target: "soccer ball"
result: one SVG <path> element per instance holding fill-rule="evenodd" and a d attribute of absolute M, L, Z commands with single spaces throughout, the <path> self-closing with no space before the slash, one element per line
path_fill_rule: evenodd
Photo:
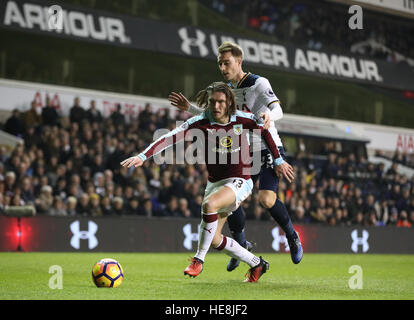
<path fill-rule="evenodd" d="M 120 286 L 123 280 L 124 276 L 123 267 L 115 260 L 110 258 L 100 259 L 93 267 L 92 272 L 92 279 L 97 287 L 108 287 L 115 288 Z"/>

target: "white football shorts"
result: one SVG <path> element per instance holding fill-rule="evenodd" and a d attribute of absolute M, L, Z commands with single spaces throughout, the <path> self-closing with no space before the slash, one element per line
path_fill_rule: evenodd
<path fill-rule="evenodd" d="M 213 183 L 208 180 L 206 188 L 204 195 L 203 203 L 208 200 L 210 196 L 222 187 L 225 186 L 229 187 L 234 193 L 236 199 L 234 203 L 228 207 L 222 208 L 217 213 L 227 213 L 229 215 L 238 208 L 243 201 L 251 194 L 253 187 L 253 183 L 251 179 L 246 180 L 246 179 L 235 177 L 233 178 L 229 178 L 218 181 Z"/>

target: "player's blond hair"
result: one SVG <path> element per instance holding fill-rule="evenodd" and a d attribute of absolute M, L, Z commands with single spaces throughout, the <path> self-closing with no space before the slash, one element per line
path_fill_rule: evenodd
<path fill-rule="evenodd" d="M 231 52 L 234 57 L 243 60 L 244 54 L 243 49 L 237 44 L 233 42 L 228 41 L 224 41 L 219 47 L 218 50 L 218 54 L 222 54 L 226 52 Z"/>
<path fill-rule="evenodd" d="M 202 90 L 197 94 L 196 99 L 197 104 L 200 108 L 207 109 L 209 104 L 209 95 L 215 92 L 220 92 L 224 93 L 226 97 L 227 107 L 227 115 L 232 115 L 236 112 L 236 108 L 234 95 L 232 91 L 226 83 L 222 82 L 214 82 L 209 85 L 206 89 Z"/>

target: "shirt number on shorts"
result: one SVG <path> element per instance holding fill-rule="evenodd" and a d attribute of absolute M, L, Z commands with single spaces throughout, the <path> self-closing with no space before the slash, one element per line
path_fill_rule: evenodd
<path fill-rule="evenodd" d="M 234 179 L 232 183 L 234 184 L 236 188 L 240 189 L 242 186 L 244 182 L 242 179 Z"/>
<path fill-rule="evenodd" d="M 269 168 L 273 168 L 274 166 L 273 162 L 273 158 L 272 154 L 268 153 L 267 155 L 266 153 L 265 164 L 266 162 L 266 167 Z"/>

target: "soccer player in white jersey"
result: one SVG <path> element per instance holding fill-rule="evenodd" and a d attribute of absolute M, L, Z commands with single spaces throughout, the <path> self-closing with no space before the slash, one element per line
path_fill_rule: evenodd
<path fill-rule="evenodd" d="M 250 130 L 256 130 L 264 140 L 274 158 L 275 170 L 289 180 L 293 178 L 293 169 L 280 155 L 273 135 L 259 124 L 253 114 L 236 110 L 232 91 L 225 83 L 219 82 L 211 85 L 199 93 L 199 104 L 207 107 L 201 115 L 190 118 L 179 127 L 161 137 L 148 146 L 144 151 L 137 155 L 124 160 L 121 165 L 127 167 L 140 166 L 150 157 L 183 140 L 187 134 L 192 134 L 194 130 L 201 131 L 203 136 L 202 144 L 209 176 L 202 206 L 202 218 L 199 234 L 198 250 L 191 263 L 185 270 L 184 274 L 194 277 L 201 273 L 206 254 L 211 245 L 218 250 L 223 251 L 238 260 L 242 260 L 250 266 L 248 282 L 256 282 L 270 265 L 260 257 L 255 256 L 232 239 L 221 234 L 227 215 L 236 209 L 251 193 L 253 183 L 250 177 L 251 165 L 248 138 Z"/>
<path fill-rule="evenodd" d="M 224 42 L 218 49 L 218 66 L 224 78 L 234 93 L 237 109 L 251 112 L 258 118 L 263 118 L 265 122 L 265 127 L 277 137 L 276 142 L 280 153 L 285 159 L 285 153 L 282 142 L 276 129 L 275 122 L 283 117 L 283 112 L 279 101 L 267 79 L 251 73 L 245 73 L 242 68 L 243 54 L 242 48 L 233 42 Z M 274 219 L 285 232 L 288 242 L 293 263 L 298 264 L 303 256 L 303 251 L 299 236 L 292 224 L 290 216 L 284 203 L 277 198 L 277 191 L 279 178 L 273 169 L 272 156 L 259 136 L 255 135 L 252 139 L 252 152 L 261 151 L 262 165 L 260 173 L 252 177 L 254 184 L 259 178 L 259 200 L 262 206 L 266 208 Z M 244 232 L 245 222 L 245 216 L 240 206 L 228 219 L 229 227 L 233 237 L 241 246 L 251 249 L 251 244 L 246 240 Z M 196 114 L 203 112 L 201 108 L 190 104 L 186 97 L 179 93 L 172 92 L 169 97 L 171 104 L 180 109 Z M 227 265 L 227 271 L 233 271 L 240 263 L 233 257 Z"/>

